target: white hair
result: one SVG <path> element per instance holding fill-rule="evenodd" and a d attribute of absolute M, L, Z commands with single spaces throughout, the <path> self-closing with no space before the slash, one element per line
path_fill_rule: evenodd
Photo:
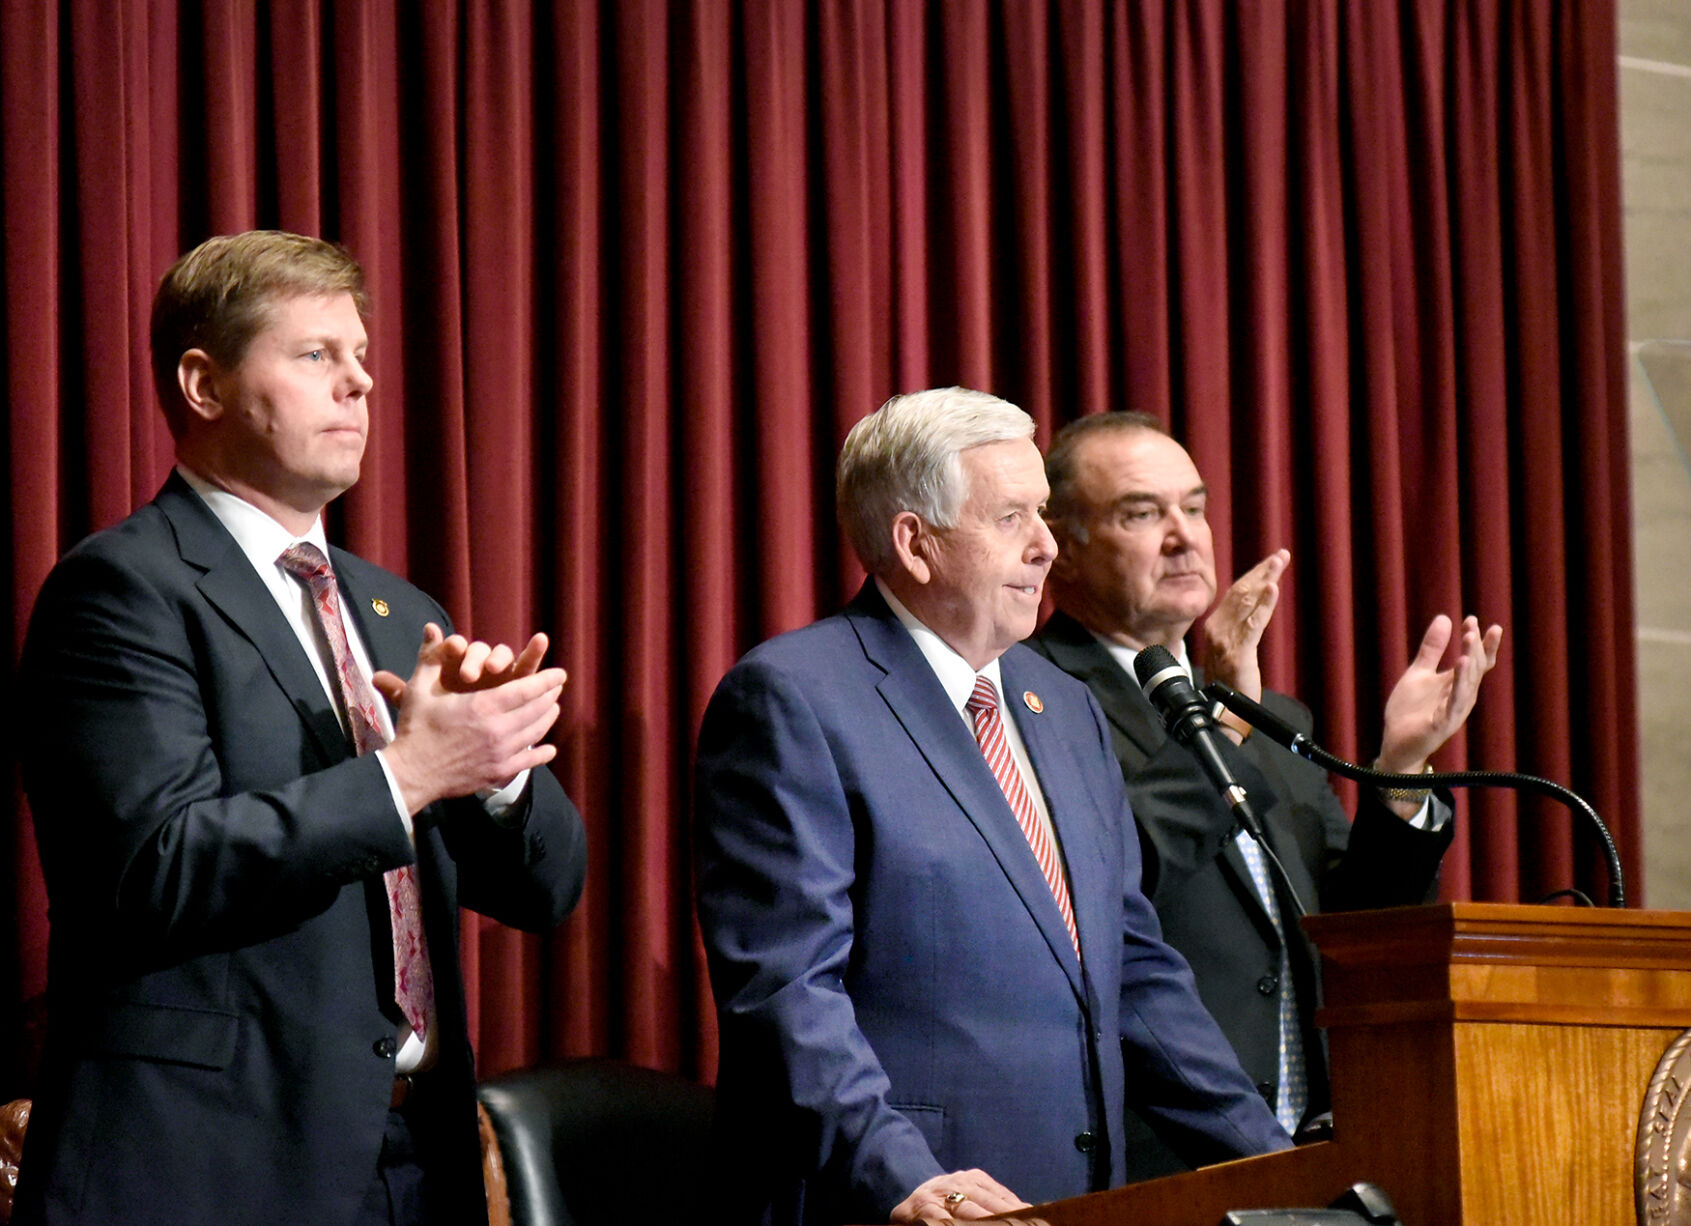
<path fill-rule="evenodd" d="M 894 564 L 891 525 L 896 515 L 909 510 L 934 527 L 953 527 L 966 494 L 959 455 L 965 450 L 990 443 L 1032 438 L 1035 422 L 1019 407 L 990 394 L 952 386 L 894 396 L 854 426 L 843 444 L 835 474 L 838 519 L 864 566 L 872 573 L 885 574 Z"/>

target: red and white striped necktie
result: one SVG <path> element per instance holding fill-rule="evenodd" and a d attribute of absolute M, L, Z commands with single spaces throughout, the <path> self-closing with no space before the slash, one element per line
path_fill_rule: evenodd
<path fill-rule="evenodd" d="M 1035 807 L 1025 781 L 1012 755 L 1005 731 L 996 689 L 989 678 L 977 674 L 973 691 L 965 706 L 972 718 L 977 741 L 1040 867 L 1059 909 L 1078 957 L 1080 952 L 1077 927 L 1063 869 L 1055 846 Z"/>
<path fill-rule="evenodd" d="M 335 679 L 348 720 L 356 752 L 361 755 L 382 748 L 386 743 L 376 711 L 377 694 L 352 657 L 341 613 L 336 579 L 323 553 L 308 542 L 299 542 L 289 547 L 277 560 L 283 569 L 306 584 L 313 597 L 312 605 L 333 657 Z M 414 865 L 405 865 L 384 873 L 392 926 L 396 1000 L 418 1039 L 425 1039 L 433 1005 L 433 983 L 422 919 L 420 894 Z"/>

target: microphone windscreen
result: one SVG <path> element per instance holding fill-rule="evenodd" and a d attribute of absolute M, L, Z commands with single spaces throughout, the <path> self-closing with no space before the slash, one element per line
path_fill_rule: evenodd
<path fill-rule="evenodd" d="M 1169 649 L 1161 644 L 1153 644 L 1142 649 L 1135 658 L 1134 664 L 1135 674 L 1142 687 L 1149 689 L 1150 680 L 1169 668 L 1179 668 Z"/>

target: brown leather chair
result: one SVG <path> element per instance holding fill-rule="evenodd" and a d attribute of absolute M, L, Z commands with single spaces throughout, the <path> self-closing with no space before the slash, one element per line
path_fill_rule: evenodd
<path fill-rule="evenodd" d="M 678 1210 L 696 1205 L 700 1190 L 708 1186 L 708 1150 L 715 1091 L 682 1077 L 606 1059 L 588 1058 L 511 1072 L 482 1083 L 477 1092 L 495 1131 L 504 1162 L 511 1226 L 653 1226 L 676 1222 Z"/>
<path fill-rule="evenodd" d="M 13 1200 L 17 1184 L 19 1164 L 32 1101 L 19 1098 L 0 1107 L 0 1226 L 4 1226 L 11 1221 Z"/>

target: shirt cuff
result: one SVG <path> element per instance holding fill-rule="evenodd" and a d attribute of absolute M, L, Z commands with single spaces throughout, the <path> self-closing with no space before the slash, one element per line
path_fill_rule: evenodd
<path fill-rule="evenodd" d="M 490 817 L 497 821 L 505 816 L 519 804 L 531 773 L 530 769 L 524 769 L 509 783 L 500 789 L 479 791 L 477 795 Z M 380 764 L 395 806 L 409 838 L 414 839 L 414 822 L 383 751 L 379 748 L 374 754 Z"/>
<path fill-rule="evenodd" d="M 490 817 L 497 822 L 508 815 L 520 802 L 531 773 L 529 769 L 523 769 L 510 783 L 495 791 L 480 791 L 478 795 Z"/>
<path fill-rule="evenodd" d="M 395 808 L 403 823 L 408 838 L 414 839 L 414 824 L 396 780 L 386 760 L 384 749 L 375 750 L 375 756 L 380 765 L 389 788 Z"/>
<path fill-rule="evenodd" d="M 1415 815 L 1408 820 L 1410 825 L 1417 829 L 1430 832 L 1437 832 L 1443 830 L 1453 818 L 1453 808 L 1435 795 L 1430 794 Z"/>

